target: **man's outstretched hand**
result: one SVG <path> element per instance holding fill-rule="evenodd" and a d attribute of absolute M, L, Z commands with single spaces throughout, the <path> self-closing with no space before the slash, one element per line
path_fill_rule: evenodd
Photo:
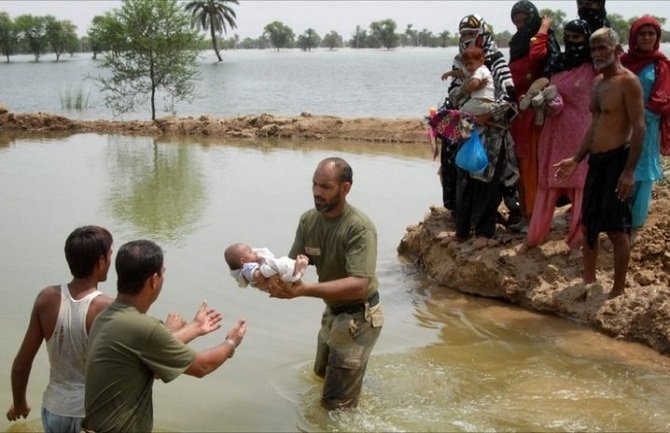
<path fill-rule="evenodd" d="M 222 327 L 223 314 L 212 308 L 208 307 L 207 301 L 203 301 L 196 313 L 192 322 L 197 328 L 197 333 L 201 336 L 217 330 Z"/>

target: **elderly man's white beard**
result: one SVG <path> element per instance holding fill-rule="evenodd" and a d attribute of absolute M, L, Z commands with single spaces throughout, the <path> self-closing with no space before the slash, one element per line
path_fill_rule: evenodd
<path fill-rule="evenodd" d="M 613 52 L 608 58 L 604 59 L 593 59 L 593 63 L 594 67 L 598 70 L 601 70 L 611 65 L 615 62 L 616 58 L 616 54 Z"/>

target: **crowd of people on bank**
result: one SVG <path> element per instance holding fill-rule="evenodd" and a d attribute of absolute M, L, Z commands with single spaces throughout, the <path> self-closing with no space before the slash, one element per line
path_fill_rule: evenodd
<path fill-rule="evenodd" d="M 563 50 L 556 39 L 550 18 L 540 16 L 535 4 L 522 0 L 513 5 L 510 16 L 517 30 L 510 42 L 509 62 L 496 45 L 486 20 L 476 13 L 459 21 L 460 50 L 444 79 L 451 79 L 449 95 L 442 112 L 465 112 L 486 153 L 486 167 L 471 172 L 455 164 L 463 141 L 442 135 L 440 174 L 444 206 L 453 214 L 456 229 L 450 242 L 464 242 L 474 237 L 473 246 L 484 249 L 495 236 L 497 222 L 527 233 L 521 253 L 542 243 L 550 228 L 556 207 L 571 205 L 567 243 L 575 253 L 583 254 L 585 283 L 595 283 L 599 233 L 607 233 L 614 251 L 615 271 L 611 297 L 623 294 L 631 243 L 648 216 L 653 183 L 662 177 L 660 155 L 670 153 L 670 63 L 659 50 L 661 30 L 658 20 L 646 15 L 632 24 L 626 53 L 606 19 L 605 0 L 577 0 L 579 18 L 568 22 L 563 29 Z M 84 226 L 72 231 L 65 243 L 65 254 L 73 279 L 67 284 L 46 287 L 37 295 L 23 342 L 14 361 L 11 374 L 13 402 L 5 416 L 12 421 L 27 417 L 31 410 L 26 394 L 32 363 L 43 341 L 46 345 L 51 368 L 49 382 L 42 401 L 41 415 L 44 432 L 152 431 L 153 425 L 153 384 L 156 378 L 168 383 L 182 374 L 203 378 L 231 358 L 247 332 L 244 318 L 230 328 L 221 344 L 195 352 L 186 343 L 221 328 L 222 314 L 203 303 L 190 322 L 173 313 L 163 322 L 146 314 L 161 292 L 165 276 L 163 250 L 151 240 L 137 240 L 123 244 L 116 255 L 117 295 L 114 300 L 98 291 L 98 284 L 106 279 L 112 260 L 112 235 L 100 226 Z M 313 371 L 324 380 L 321 402 L 326 410 L 357 407 L 370 353 L 379 337 L 384 320 L 376 276 L 377 232 L 369 218 L 345 200 L 353 185 L 353 169 L 342 158 L 332 157 L 319 162 L 311 180 L 315 207 L 302 215 L 288 256 L 276 258 L 269 252 L 237 242 L 224 253 L 233 277 L 241 287 L 251 284 L 277 298 L 316 297 L 325 302 Z M 318 282 L 303 282 L 301 278 L 307 265 L 316 266 Z M 498 211 L 504 202 L 506 217 Z"/>
<path fill-rule="evenodd" d="M 549 17 L 541 17 L 536 6 L 530 0 L 519 0 L 512 6 L 510 17 L 517 30 L 509 42 L 509 61 L 497 48 L 485 19 L 477 13 L 464 17 L 459 24 L 460 45 L 451 70 L 441 78 L 452 78 L 444 105 L 427 119 L 434 134 L 441 138 L 440 177 L 444 207 L 450 211 L 455 223 L 455 233 L 446 241 L 462 243 L 471 239 L 474 248 L 485 248 L 495 236 L 497 222 L 526 235 L 518 253 L 523 254 L 542 243 L 550 231 L 557 207 L 569 206 L 567 242 L 573 257 L 583 257 L 585 283 L 595 283 L 600 233 L 606 233 L 605 245 L 614 249 L 614 275 L 610 297 L 623 294 L 631 246 L 648 215 L 654 182 L 662 178 L 661 155 L 670 153 L 670 62 L 659 49 L 662 33 L 659 21 L 648 14 L 636 20 L 631 27 L 626 53 L 607 19 L 605 0 L 577 0 L 578 18 L 567 22 L 563 29 L 563 49 L 557 40 Z M 495 90 L 495 101 L 486 113 L 475 116 L 473 122 L 488 157 L 488 164 L 484 170 L 473 171 L 459 164 L 459 152 L 468 152 L 467 140 L 444 134 L 441 124 L 466 108 L 467 99 L 462 96 L 472 76 L 463 65 L 463 56 L 473 45 L 485 51 L 485 65 L 490 70 Z"/>

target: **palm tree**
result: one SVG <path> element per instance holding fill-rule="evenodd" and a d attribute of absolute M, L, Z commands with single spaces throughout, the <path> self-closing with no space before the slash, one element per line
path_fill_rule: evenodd
<path fill-rule="evenodd" d="M 227 24 L 231 29 L 237 27 L 235 20 L 236 14 L 232 7 L 226 4 L 229 3 L 239 5 L 239 0 L 193 0 L 186 4 L 185 10 L 192 13 L 193 24 L 199 23 L 200 27 L 205 31 L 210 30 L 213 47 L 219 61 L 223 61 L 217 45 L 216 33 L 227 32 Z"/>

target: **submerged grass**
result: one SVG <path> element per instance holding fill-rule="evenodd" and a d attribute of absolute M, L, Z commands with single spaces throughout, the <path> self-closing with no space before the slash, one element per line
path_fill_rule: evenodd
<path fill-rule="evenodd" d="M 68 85 L 63 92 L 59 94 L 60 98 L 61 106 L 64 109 L 73 110 L 81 110 L 89 108 L 89 103 L 90 91 L 86 91 L 80 86 L 73 89 Z"/>

